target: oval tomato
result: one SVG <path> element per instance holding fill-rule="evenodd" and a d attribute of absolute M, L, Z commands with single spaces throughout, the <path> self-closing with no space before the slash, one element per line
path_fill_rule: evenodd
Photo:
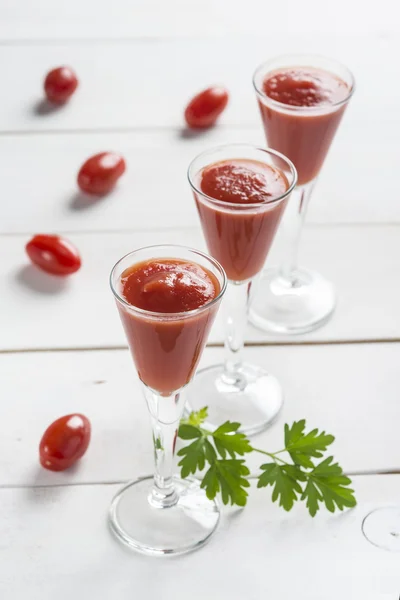
<path fill-rule="evenodd" d="M 124 158 L 118 154 L 111 152 L 103 152 L 90 157 L 82 166 L 78 174 L 77 180 L 79 188 L 85 193 L 93 195 L 102 195 L 110 192 L 126 169 L 126 164 Z"/>
<path fill-rule="evenodd" d="M 64 66 L 51 70 L 47 75 L 44 82 L 44 91 L 49 102 L 56 104 L 63 104 L 70 98 L 75 91 L 78 85 L 78 80 L 73 70 L 70 67 Z"/>
<path fill-rule="evenodd" d="M 40 442 L 39 450 L 40 462 L 43 467 L 49 470 L 56 471 L 62 471 L 70 467 L 79 459 L 83 456 L 87 449 L 90 441 L 91 433 L 91 426 L 89 420 L 83 414 L 71 414 L 62 417 L 53 422 L 46 430 Z"/>
<path fill-rule="evenodd" d="M 229 95 L 227 90 L 222 87 L 210 87 L 200 93 L 193 98 L 188 105 L 185 111 L 185 119 L 189 127 L 194 128 L 204 128 L 213 125 L 228 103 Z"/>
<path fill-rule="evenodd" d="M 34 236 L 26 245 L 26 252 L 33 263 L 41 269 L 50 274 L 64 276 L 69 275 L 77 271 L 81 265 L 81 259 L 78 251 L 68 240 L 56 235 L 39 234 Z"/>

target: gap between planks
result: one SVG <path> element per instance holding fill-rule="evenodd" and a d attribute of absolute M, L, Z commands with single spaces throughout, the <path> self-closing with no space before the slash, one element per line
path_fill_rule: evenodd
<path fill-rule="evenodd" d="M 193 34 L 185 36 L 177 36 L 173 34 L 171 35 L 149 35 L 102 37 L 65 37 L 53 38 L 49 37 L 43 38 L 24 38 L 4 39 L 0 40 L 0 46 L 27 46 L 50 45 L 89 45 L 108 44 L 147 43 L 186 41 L 206 41 L 210 39 L 225 39 L 230 37 L 235 40 L 238 37 L 255 37 L 250 34 L 243 34 L 227 36 L 220 34 L 211 35 Z M 364 35 L 360 33 L 360 38 Z"/>
<path fill-rule="evenodd" d="M 243 346 L 248 347 L 300 346 L 321 346 L 344 345 L 388 344 L 393 344 L 400 343 L 400 338 L 375 338 L 373 339 L 334 340 L 317 341 L 311 340 L 283 340 L 246 342 Z M 32 348 L 0 349 L 0 355 L 28 353 L 72 352 L 86 352 L 109 351 L 115 351 L 128 350 L 128 345 L 113 345 L 109 346 L 99 346 L 93 347 L 89 346 L 75 347 L 56 347 Z M 216 342 L 207 344 L 206 348 L 224 348 L 224 342 Z"/>
<path fill-rule="evenodd" d="M 121 36 L 117 35 L 106 37 L 86 37 L 82 36 L 70 37 L 60 37 L 54 38 L 50 37 L 38 38 L 19 37 L 4 39 L 0 39 L 0 46 L 27 46 L 50 45 L 86 45 L 140 43 L 147 43 L 151 44 L 159 42 L 168 43 L 217 40 L 224 41 L 245 41 L 257 37 L 262 38 L 262 33 L 243 32 L 232 31 L 227 33 L 220 33 L 214 32 L 206 33 L 191 33 L 187 35 L 165 34 Z M 359 32 L 355 35 L 357 39 L 365 39 L 370 42 L 372 38 L 379 40 L 397 39 L 397 32 L 385 31 L 371 33 L 369 32 Z M 335 38 L 335 32 L 320 32 L 319 37 L 323 39 L 327 37 Z M 355 36 L 349 32 L 340 33 L 338 37 L 351 39 Z M 312 32 L 314 36 L 316 32 Z"/>
<path fill-rule="evenodd" d="M 124 228 L 120 229 L 78 230 L 57 230 L 58 233 L 64 235 L 110 235 L 144 233 L 162 233 L 168 231 L 199 231 L 198 227 L 191 225 L 186 226 L 172 225 L 167 227 Z M 365 222 L 355 222 L 349 221 L 343 222 L 312 222 L 305 225 L 306 229 L 317 228 L 329 228 L 331 229 L 339 227 L 344 228 L 386 228 L 391 227 L 396 228 L 400 227 L 400 222 L 394 221 L 387 222 L 383 221 Z M 27 231 L 0 231 L 0 237 L 21 237 L 34 234 L 37 230 L 31 230 Z"/>
<path fill-rule="evenodd" d="M 83 482 L 71 482 L 65 483 L 33 485 L 28 483 L 26 484 L 0 484 L 0 490 L 13 489 L 41 489 L 74 487 L 95 486 L 123 485 L 132 480 L 130 479 L 124 479 L 122 480 L 103 481 Z M 400 475 L 400 470 L 385 470 L 372 471 L 345 471 L 344 474 L 349 477 L 389 475 Z M 248 479 L 253 480 L 258 479 L 258 474 L 248 475 Z M 143 475 L 136 478 L 137 479 L 147 478 L 149 474 Z"/>
<path fill-rule="evenodd" d="M 0 130 L 0 137 L 13 136 L 51 135 L 68 134 L 74 135 L 81 134 L 97 134 L 102 135 L 106 133 L 112 133 L 127 134 L 146 131 L 153 132 L 158 130 L 165 131 L 187 132 L 187 138 L 201 138 L 200 134 L 196 131 L 188 130 L 185 126 L 173 125 L 133 125 L 135 126 L 111 127 L 81 128 L 39 129 L 5 130 Z M 249 130 L 260 131 L 260 125 L 253 123 L 228 123 L 224 124 L 218 124 L 218 129 L 227 130 Z"/>

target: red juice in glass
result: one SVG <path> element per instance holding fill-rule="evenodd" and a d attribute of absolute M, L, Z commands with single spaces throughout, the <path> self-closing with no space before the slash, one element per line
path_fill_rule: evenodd
<path fill-rule="evenodd" d="M 214 426 L 229 419 L 240 422 L 242 431 L 249 435 L 263 430 L 274 420 L 282 405 L 282 391 L 278 380 L 263 368 L 243 361 L 242 356 L 244 335 L 250 302 L 255 286 L 255 279 L 263 267 L 297 178 L 295 167 L 285 156 L 273 150 L 257 148 L 246 144 L 229 144 L 201 154 L 191 163 L 188 174 L 209 253 L 220 262 L 227 274 L 228 286 L 225 298 L 225 364 L 212 366 L 197 373 L 188 397 L 189 408 L 196 410 L 200 409 L 200 399 L 206 398 L 209 411 L 209 425 Z"/>
<path fill-rule="evenodd" d="M 295 164 L 298 175 L 298 186 L 314 179 L 319 173 L 344 112 L 349 91 L 349 85 L 339 77 L 327 71 L 311 67 L 288 67 L 266 74 L 262 88 L 265 94 L 273 103 L 268 104 L 259 99 L 259 104 L 268 145 L 280 151 Z M 292 110 L 300 107 L 307 110 L 300 111 Z"/>
<path fill-rule="evenodd" d="M 205 305 L 215 299 L 221 291 L 217 277 L 206 268 L 193 262 L 174 259 L 159 258 L 140 262 L 126 269 L 120 276 L 120 295 L 128 304 L 141 310 L 165 315 L 163 319 L 155 320 L 131 311 L 124 305 L 118 305 L 121 318 L 140 379 L 149 387 L 162 393 L 170 393 L 183 387 L 192 378 L 210 330 L 217 309 L 215 305 L 208 310 L 190 316 L 187 314 Z M 175 313 L 174 319 L 167 319 L 170 313 Z M 182 318 L 177 317 L 176 313 L 182 313 Z"/>
<path fill-rule="evenodd" d="M 212 164 L 199 171 L 197 178 L 197 185 L 202 194 L 194 194 L 203 230 L 209 251 L 223 266 L 230 281 L 243 281 L 251 279 L 262 269 L 286 204 L 287 197 L 281 202 L 274 204 L 273 200 L 284 195 L 289 186 L 287 178 L 279 169 L 259 161 L 238 158 Z M 220 202 L 208 202 L 206 196 Z"/>
<path fill-rule="evenodd" d="M 302 227 L 313 188 L 354 89 L 354 78 L 348 69 L 336 61 L 316 56 L 298 56 L 294 55 L 274 58 L 261 65 L 256 71 L 253 80 L 268 146 L 281 152 L 293 162 L 298 173 L 298 186 L 291 198 L 283 223 L 283 232 L 286 239 L 286 246 L 281 266 L 264 272 L 259 288 L 259 296 L 255 298 L 250 314 L 251 321 L 264 330 L 284 334 L 301 333 L 313 330 L 327 321 L 336 306 L 335 293 L 332 284 L 316 272 L 297 266 L 297 255 Z"/>
<path fill-rule="evenodd" d="M 194 249 L 176 245 L 164 245 L 138 249 L 121 258 L 112 269 L 110 282 L 150 415 L 155 465 L 154 476 L 139 477 L 126 485 L 116 494 L 110 507 L 109 518 L 111 529 L 118 539 L 129 547 L 151 555 L 181 554 L 198 548 L 206 542 L 216 529 L 219 519 L 219 509 L 216 502 L 210 500 L 197 482 L 175 476 L 174 456 L 178 431 L 184 410 L 185 394 L 181 391 L 189 386 L 207 339 L 208 334 L 226 288 L 226 277 L 222 267 L 215 259 Z M 132 402 L 137 402 L 135 387 L 132 391 Z"/>

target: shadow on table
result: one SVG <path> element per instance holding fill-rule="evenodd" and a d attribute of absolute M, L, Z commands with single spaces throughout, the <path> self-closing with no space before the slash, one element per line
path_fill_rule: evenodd
<path fill-rule="evenodd" d="M 242 516 L 245 509 L 244 507 L 239 507 L 236 506 L 232 507 L 226 507 L 222 508 L 222 512 L 223 522 L 225 522 L 228 528 L 230 524 L 234 522 Z"/>
<path fill-rule="evenodd" d="M 63 292 L 68 284 L 67 278 L 63 277 L 59 277 L 40 271 L 40 269 L 32 265 L 24 265 L 17 270 L 16 279 L 19 284 L 37 293 L 53 295 Z"/>
<path fill-rule="evenodd" d="M 73 465 L 64 473 L 55 473 L 45 469 L 39 465 L 32 469 L 32 476 L 28 479 L 25 490 L 25 498 L 27 502 L 40 504 L 49 503 L 54 503 L 55 496 L 59 496 L 74 483 L 74 477 L 79 467 L 79 462 Z"/>
<path fill-rule="evenodd" d="M 178 131 L 177 136 L 180 139 L 195 139 L 204 137 L 209 133 L 212 128 L 207 128 L 191 129 L 187 127 L 183 127 Z"/>
<path fill-rule="evenodd" d="M 89 195 L 82 192 L 76 192 L 73 194 L 68 202 L 68 208 L 72 211 L 76 211 L 76 212 L 93 209 L 113 194 L 114 190 L 106 194 L 100 195 Z"/>
<path fill-rule="evenodd" d="M 57 112 L 64 107 L 62 104 L 56 105 L 58 104 L 53 104 L 48 101 L 44 98 L 39 100 L 33 105 L 32 110 L 33 114 L 39 116 L 45 116 Z"/>

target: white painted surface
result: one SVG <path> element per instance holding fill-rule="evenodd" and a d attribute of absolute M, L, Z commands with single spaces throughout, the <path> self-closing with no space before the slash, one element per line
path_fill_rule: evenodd
<path fill-rule="evenodd" d="M 192 226 L 198 227 L 198 219 L 186 174 L 190 161 L 201 151 L 220 144 L 232 142 L 245 142 L 260 145 L 265 144 L 261 127 L 233 129 L 219 127 L 185 139 L 179 130 L 139 131 L 128 133 L 92 133 L 88 134 L 8 136 L 0 138 L 2 157 L 0 172 L 4 201 L 0 223 L 0 233 L 40 231 L 109 231 Z M 334 145 L 311 202 L 307 223 L 400 223 L 400 203 L 395 192 L 397 184 L 397 145 L 400 134 L 389 139 L 383 151 L 376 151 L 373 157 L 373 170 L 368 167 L 371 163 L 371 144 L 366 142 L 367 131 L 351 140 L 351 129 L 345 125 Z M 105 150 L 119 151 L 126 159 L 127 171 L 114 191 L 108 196 L 98 199 L 80 194 L 76 182 L 76 176 L 81 165 L 89 156 Z"/>
<path fill-rule="evenodd" d="M 8 259 L 0 262 L 0 279 L 2 291 L 0 298 L 0 349 L 109 347 L 127 345 L 108 283 L 109 274 L 113 265 L 121 256 L 138 247 L 160 243 L 178 243 L 203 248 L 204 243 L 199 227 L 193 229 L 139 230 L 128 233 L 98 234 L 72 234 L 68 236 L 78 247 L 83 257 L 83 265 L 80 271 L 69 278 L 61 279 L 44 274 L 29 264 L 23 247 L 30 236 L 0 236 L 0 254 Z M 286 340 L 291 342 L 384 339 L 400 338 L 400 291 L 398 275 L 400 271 L 400 236 L 397 226 L 308 227 L 305 232 L 301 253 L 302 263 L 320 271 L 336 283 L 339 298 L 337 310 L 331 321 L 324 327 L 310 334 Z M 223 342 L 223 319 L 221 311 L 210 337 L 211 342 Z M 274 339 L 249 325 L 247 341 L 270 341 Z M 278 243 L 275 250 L 271 255 L 268 264 L 276 263 L 280 255 Z M 280 337 L 274 340 L 286 341 Z"/>
<path fill-rule="evenodd" d="M 72 597 L 105 600 L 112 598 L 127 600 L 139 597 L 144 600 L 178 600 L 211 598 L 221 600 L 241 599 L 258 600 L 268 597 L 284 600 L 292 600 L 294 596 L 303 600 L 336 600 L 340 598 L 361 598 L 365 600 L 389 600 L 398 598 L 399 590 L 398 554 L 381 551 L 368 543 L 361 534 L 362 519 L 373 508 L 382 504 L 397 502 L 400 496 L 400 476 L 380 476 L 355 477 L 354 482 L 359 504 L 353 511 L 337 515 L 323 513 L 312 520 L 301 507 L 287 514 L 271 503 L 269 490 L 252 490 L 248 507 L 242 511 L 226 511 L 220 528 L 207 546 L 195 553 L 174 559 L 151 559 L 126 551 L 112 538 L 106 524 L 106 515 L 111 499 L 120 486 L 84 486 L 32 489 L 4 489 L 0 491 L 1 512 L 0 519 L 0 562 L 1 566 L 0 595 L 8 600 L 18 600 L 27 596 L 31 600 L 68 600 Z"/>
<path fill-rule="evenodd" d="M 166 36 L 220 35 L 231 33 L 261 34 L 267 37 L 272 33 L 276 35 L 298 34 L 300 30 L 304 35 L 343 32 L 354 34 L 365 33 L 382 35 L 397 30 L 396 5 L 389 0 L 384 0 L 380 4 L 380 10 L 376 10 L 376 4 L 369 0 L 363 4 L 362 19 L 357 1 L 337 0 L 334 5 L 321 6 L 312 0 L 307 0 L 300 5 L 289 0 L 284 0 L 271 6 L 262 0 L 248 0 L 245 11 L 240 0 L 231 0 L 228 7 L 224 0 L 193 0 L 189 3 L 182 0 L 170 0 L 167 4 L 156 0 L 115 0 L 112 4 L 104 0 L 71 0 L 67 3 L 55 3 L 50 0 L 37 0 L 33 3 L 23 0 L 17 4 L 9 0 L 4 0 L 0 7 L 0 38 L 13 41 L 20 39 L 34 40 L 49 39 L 117 39 L 121 37 L 141 36 L 145 37 Z"/>
<path fill-rule="evenodd" d="M 152 446 L 146 406 L 128 351 L 101 351 L 91 352 L 44 353 L 0 355 L 0 369 L 2 373 L 4 402 L 0 404 L 0 422 L 4 424 L 0 441 L 0 485 L 49 485 L 123 481 L 152 472 Z M 374 472 L 382 470 L 400 470 L 400 453 L 398 443 L 398 429 L 400 421 L 400 406 L 397 389 L 400 343 L 380 344 L 246 348 L 245 356 L 247 360 L 265 367 L 281 381 L 285 394 L 284 409 L 276 424 L 268 431 L 254 439 L 254 446 L 273 451 L 281 449 L 283 442 L 283 423 L 306 418 L 310 429 L 319 427 L 337 436 L 332 451 L 347 472 Z M 54 419 L 72 412 L 82 412 L 91 420 L 93 433 L 92 441 L 85 457 L 75 468 L 62 473 L 52 473 L 40 468 L 38 460 L 38 445 L 44 430 Z M 201 364 L 205 366 L 222 362 L 223 349 L 207 348 Z M 254 473 L 264 461 L 262 455 L 252 455 L 247 459 Z"/>
<path fill-rule="evenodd" d="M 374 156 L 388 151 L 386 144 L 398 134 L 397 123 L 400 88 L 393 74 L 396 70 L 400 44 L 397 36 L 379 37 L 364 36 L 359 38 L 350 35 L 276 36 L 265 35 L 239 38 L 195 38 L 188 40 L 139 40 L 114 43 L 52 43 L 28 45 L 0 45 L 0 76 L 2 83 L 2 110 L 0 114 L 0 131 L 41 131 L 102 130 L 153 127 L 183 127 L 183 110 L 190 98 L 199 91 L 213 84 L 224 84 L 231 93 L 231 101 L 220 120 L 221 124 L 241 126 L 252 125 L 261 126 L 252 83 L 252 75 L 259 64 L 274 55 L 293 52 L 312 52 L 334 57 L 348 65 L 355 73 L 357 80 L 357 90 L 341 128 L 347 128 L 347 140 L 362 139 L 370 145 L 372 165 Z M 55 110 L 46 110 L 41 103 L 43 96 L 42 82 L 48 70 L 60 64 L 68 64 L 76 70 L 81 86 L 67 105 Z M 384 86 L 370 84 L 379 69 L 380 80 L 390 80 L 390 94 Z"/>
<path fill-rule="evenodd" d="M 279 52 L 315 52 L 339 58 L 354 70 L 358 88 L 326 164 L 311 206 L 302 248 L 303 262 L 320 270 L 336 283 L 340 304 L 332 321 L 320 331 L 291 340 L 300 345 L 246 348 L 246 358 L 267 367 L 282 380 L 287 400 L 279 422 L 258 440 L 259 446 L 274 449 L 280 445 L 283 422 L 306 417 L 310 426 L 324 427 L 336 435 L 334 454 L 348 471 L 399 470 L 398 343 L 377 343 L 303 346 L 304 342 L 398 339 L 400 335 L 400 253 L 397 148 L 400 134 L 398 68 L 398 9 L 392 1 L 358 3 L 339 0 L 333 4 L 284 0 L 272 6 L 263 0 L 195 1 L 73 0 L 63 3 L 46 0 L 3 1 L 0 5 L 0 79 L 2 83 L 0 130 L 2 201 L 0 224 L 0 350 L 118 346 L 126 345 L 107 282 L 110 267 L 124 253 L 143 244 L 170 242 L 203 245 L 185 174 L 188 163 L 199 150 L 226 141 L 264 142 L 251 84 L 252 71 L 259 62 Z M 226 514 L 222 528 L 205 550 L 176 560 L 159 561 L 126 552 L 109 536 L 104 517 L 117 486 L 102 484 L 150 472 L 152 457 L 146 410 L 127 350 L 0 354 L 1 393 L 0 416 L 0 489 L 0 575 L 1 600 L 42 600 L 75 598 L 169 600 L 212 598 L 328 600 L 351 598 L 390 600 L 399 596 L 398 556 L 376 550 L 363 539 L 360 528 L 363 516 L 377 505 L 400 502 L 400 475 L 354 477 L 359 507 L 338 517 L 323 513 L 313 521 L 300 508 L 287 515 L 270 502 L 270 491 L 253 492 L 246 511 Z M 67 473 L 52 474 L 39 468 L 37 452 L 40 435 L 54 418 L 78 409 L 88 415 L 93 425 L 92 444 L 82 462 Z M 68 280 L 54 280 L 29 267 L 23 249 L 29 233 L 65 231 L 83 252 L 83 269 Z M 128 160 L 128 172 L 113 195 L 89 206 L 76 192 L 75 177 L 81 162 L 90 154 L 107 148 L 122 152 Z M 198 137 L 182 135 L 183 106 L 195 92 L 213 83 L 223 83 L 231 91 L 231 103 L 216 128 Z M 80 79 L 79 90 L 68 106 L 50 112 L 42 102 L 42 81 L 48 69 L 64 62 L 75 68 Z M 206 348 L 203 365 L 221 360 L 222 348 Z M 263 343 L 272 340 L 250 327 L 246 339 Z M 211 341 L 222 341 L 221 320 L 212 331 Z M 270 262 L 279 256 L 279 241 Z"/>

